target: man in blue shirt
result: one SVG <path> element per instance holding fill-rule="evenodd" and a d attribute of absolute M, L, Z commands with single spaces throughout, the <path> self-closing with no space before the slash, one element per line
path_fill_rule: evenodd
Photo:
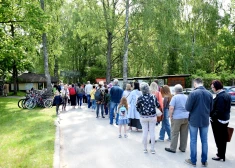
<path fill-rule="evenodd" d="M 118 104 L 119 104 L 122 97 L 123 92 L 123 88 L 122 90 L 118 85 L 118 80 L 116 79 L 114 79 L 114 86 L 111 88 L 110 93 L 110 124 L 113 125 L 113 121 L 114 109 L 117 108 Z"/>
<path fill-rule="evenodd" d="M 202 166 L 206 167 L 207 166 L 208 144 L 208 134 L 209 120 L 210 112 L 212 111 L 213 105 L 213 97 L 211 93 L 204 88 L 203 84 L 202 79 L 198 78 L 193 81 L 194 83 L 195 90 L 190 93 L 189 95 L 185 106 L 187 111 L 189 111 L 189 120 L 190 142 L 190 159 L 185 159 L 186 163 L 192 165 L 192 166 L 196 166 L 197 158 L 197 139 L 198 129 L 199 131 L 202 145 L 202 149 L 201 160 Z"/>

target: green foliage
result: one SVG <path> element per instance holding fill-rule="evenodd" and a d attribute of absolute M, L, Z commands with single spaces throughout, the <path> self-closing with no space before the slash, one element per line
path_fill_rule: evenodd
<path fill-rule="evenodd" d="M 121 0 L 88 0 L 58 1 L 55 0 L 45 1 L 45 11 L 43 12 L 38 1 L 19 0 L 15 1 L 6 0 L 0 6 L 0 22 L 8 22 L 6 23 L 0 23 L 0 74 L 8 75 L 8 72 L 12 72 L 13 65 L 17 62 L 17 68 L 19 72 L 23 72 L 27 70 L 39 73 L 44 73 L 41 40 L 41 33 L 46 31 L 48 39 L 48 49 L 50 73 L 52 76 L 57 66 L 59 71 L 80 71 L 79 79 L 75 78 L 69 82 L 84 81 L 89 80 L 94 81 L 96 77 L 105 77 L 108 65 L 107 55 L 108 51 L 108 35 L 111 34 L 111 77 L 122 77 L 122 69 L 124 38 L 125 12 L 125 1 Z M 234 19 L 235 11 L 233 7 L 233 3 L 221 5 L 222 1 L 216 0 L 207 1 L 203 0 L 190 0 L 186 1 L 174 0 L 133 0 L 131 3 L 129 23 L 129 34 L 128 73 L 129 77 L 136 76 L 156 76 L 166 74 L 201 74 L 197 71 L 205 72 L 204 76 L 210 80 L 217 77 L 229 84 L 233 80 L 233 76 L 235 67 L 235 59 L 234 54 L 235 38 Z M 11 24 L 14 24 L 14 38 L 11 31 Z M 224 8 L 228 5 L 228 9 Z M 55 60 L 58 60 L 58 65 Z"/>
<path fill-rule="evenodd" d="M 228 71 L 223 71 L 217 74 L 218 73 L 208 73 L 205 71 L 201 70 L 197 70 L 196 73 L 197 74 L 192 75 L 192 79 L 198 78 L 202 78 L 203 79 L 204 85 L 206 88 L 210 88 L 210 85 L 213 80 L 220 80 L 223 84 L 224 86 L 228 85 L 229 86 L 233 85 L 235 79 L 235 75 Z"/>

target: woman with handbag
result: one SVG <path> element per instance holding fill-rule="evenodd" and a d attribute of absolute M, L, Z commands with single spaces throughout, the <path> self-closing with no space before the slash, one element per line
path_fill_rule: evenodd
<path fill-rule="evenodd" d="M 142 141 L 144 145 L 144 153 L 146 153 L 148 152 L 147 147 L 147 142 L 148 132 L 150 133 L 151 143 L 151 153 L 154 154 L 155 154 L 155 148 L 154 150 L 155 140 L 155 133 L 156 115 L 156 107 L 159 108 L 160 106 L 155 96 L 149 93 L 149 86 L 146 82 L 142 82 L 140 85 L 140 90 L 142 91 L 142 95 L 137 99 L 136 109 L 139 111 L 140 115 L 140 119 L 142 127 L 143 133 L 143 141 Z"/>
<path fill-rule="evenodd" d="M 216 95 L 215 99 L 214 97 L 213 109 L 210 114 L 211 120 L 211 124 L 214 136 L 215 141 L 217 148 L 217 152 L 216 157 L 211 158 L 216 161 L 220 161 L 221 160 L 225 161 L 225 157 L 227 142 L 228 134 L 227 127 L 229 123 L 230 116 L 231 102 L 231 97 L 228 93 L 223 90 L 223 84 L 218 80 L 213 80 L 211 84 L 211 88 Z"/>
<path fill-rule="evenodd" d="M 171 130 L 169 120 L 169 104 L 171 100 L 172 96 L 168 85 L 164 85 L 161 89 L 161 93 L 163 97 L 163 114 L 162 127 L 161 127 L 159 135 L 159 139 L 156 141 L 163 142 L 164 142 L 165 133 L 167 133 L 168 137 L 167 141 L 171 141 Z"/>

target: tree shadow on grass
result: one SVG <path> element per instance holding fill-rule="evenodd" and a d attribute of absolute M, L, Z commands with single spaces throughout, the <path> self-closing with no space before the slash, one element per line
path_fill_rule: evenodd
<path fill-rule="evenodd" d="M 19 99 L 9 98 L 0 99 L 0 138 L 0 151 L 4 152 L 4 158 L 0 159 L 0 162 L 11 163 L 17 167 L 23 165 L 29 168 L 31 162 L 36 163 L 40 163 L 39 166 L 45 163 L 46 167 L 52 167 L 52 161 L 54 150 L 55 128 L 54 123 L 55 115 L 51 109 L 42 109 L 38 108 L 30 110 L 24 109 L 20 109 L 17 104 Z"/>

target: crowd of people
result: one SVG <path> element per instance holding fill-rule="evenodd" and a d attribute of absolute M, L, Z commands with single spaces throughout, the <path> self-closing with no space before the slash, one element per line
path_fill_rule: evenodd
<path fill-rule="evenodd" d="M 175 95 L 171 94 L 170 89 L 168 85 L 158 86 L 158 81 L 156 80 L 150 84 L 143 82 L 139 83 L 127 84 L 125 90 L 118 86 L 118 79 L 107 85 L 100 83 L 97 85 L 93 85 L 88 81 L 85 86 L 77 85 L 61 85 L 57 88 L 55 96 L 61 97 L 57 104 L 62 104 L 62 110 L 65 111 L 68 100 L 73 108 L 77 105 L 81 108 L 84 96 L 87 102 L 87 108 L 96 111 L 96 118 L 105 118 L 106 114 L 109 118 L 109 124 L 113 125 L 115 119 L 115 124 L 119 126 L 119 138 L 123 138 L 122 131 L 122 126 L 124 129 L 124 137 L 127 138 L 127 126 L 129 126 L 128 130 L 132 131 L 134 127 L 137 131 L 142 130 L 142 140 L 144 147 L 144 153 L 148 152 L 147 146 L 148 142 L 148 132 L 150 135 L 150 152 L 155 155 L 155 150 L 154 146 L 156 141 L 161 142 L 170 141 L 170 146 L 164 149 L 168 152 L 176 153 L 178 146 L 179 152 L 185 152 L 187 147 L 188 136 L 190 136 L 190 158 L 185 160 L 186 163 L 196 167 L 197 157 L 197 136 L 199 131 L 202 146 L 201 157 L 201 162 L 204 167 L 208 165 L 207 161 L 208 149 L 208 128 L 210 123 L 212 128 L 217 149 L 217 153 L 212 159 L 216 161 L 225 161 L 225 157 L 227 140 L 227 127 L 229 123 L 231 104 L 231 96 L 223 90 L 223 84 L 218 80 L 211 81 L 211 88 L 216 95 L 214 99 L 211 93 L 206 90 L 201 79 L 193 79 L 194 89 L 189 95 L 184 95 L 182 85 L 178 84 L 174 87 L 175 91 Z M 161 122 L 161 128 L 159 133 L 159 137 L 155 141 L 155 129 L 159 122 Z M 157 108 L 162 112 L 162 116 L 157 116 Z M 58 107 L 55 112 L 58 114 Z M 179 144 L 177 143 L 180 137 Z M 164 137 L 167 135 L 167 139 Z"/>

